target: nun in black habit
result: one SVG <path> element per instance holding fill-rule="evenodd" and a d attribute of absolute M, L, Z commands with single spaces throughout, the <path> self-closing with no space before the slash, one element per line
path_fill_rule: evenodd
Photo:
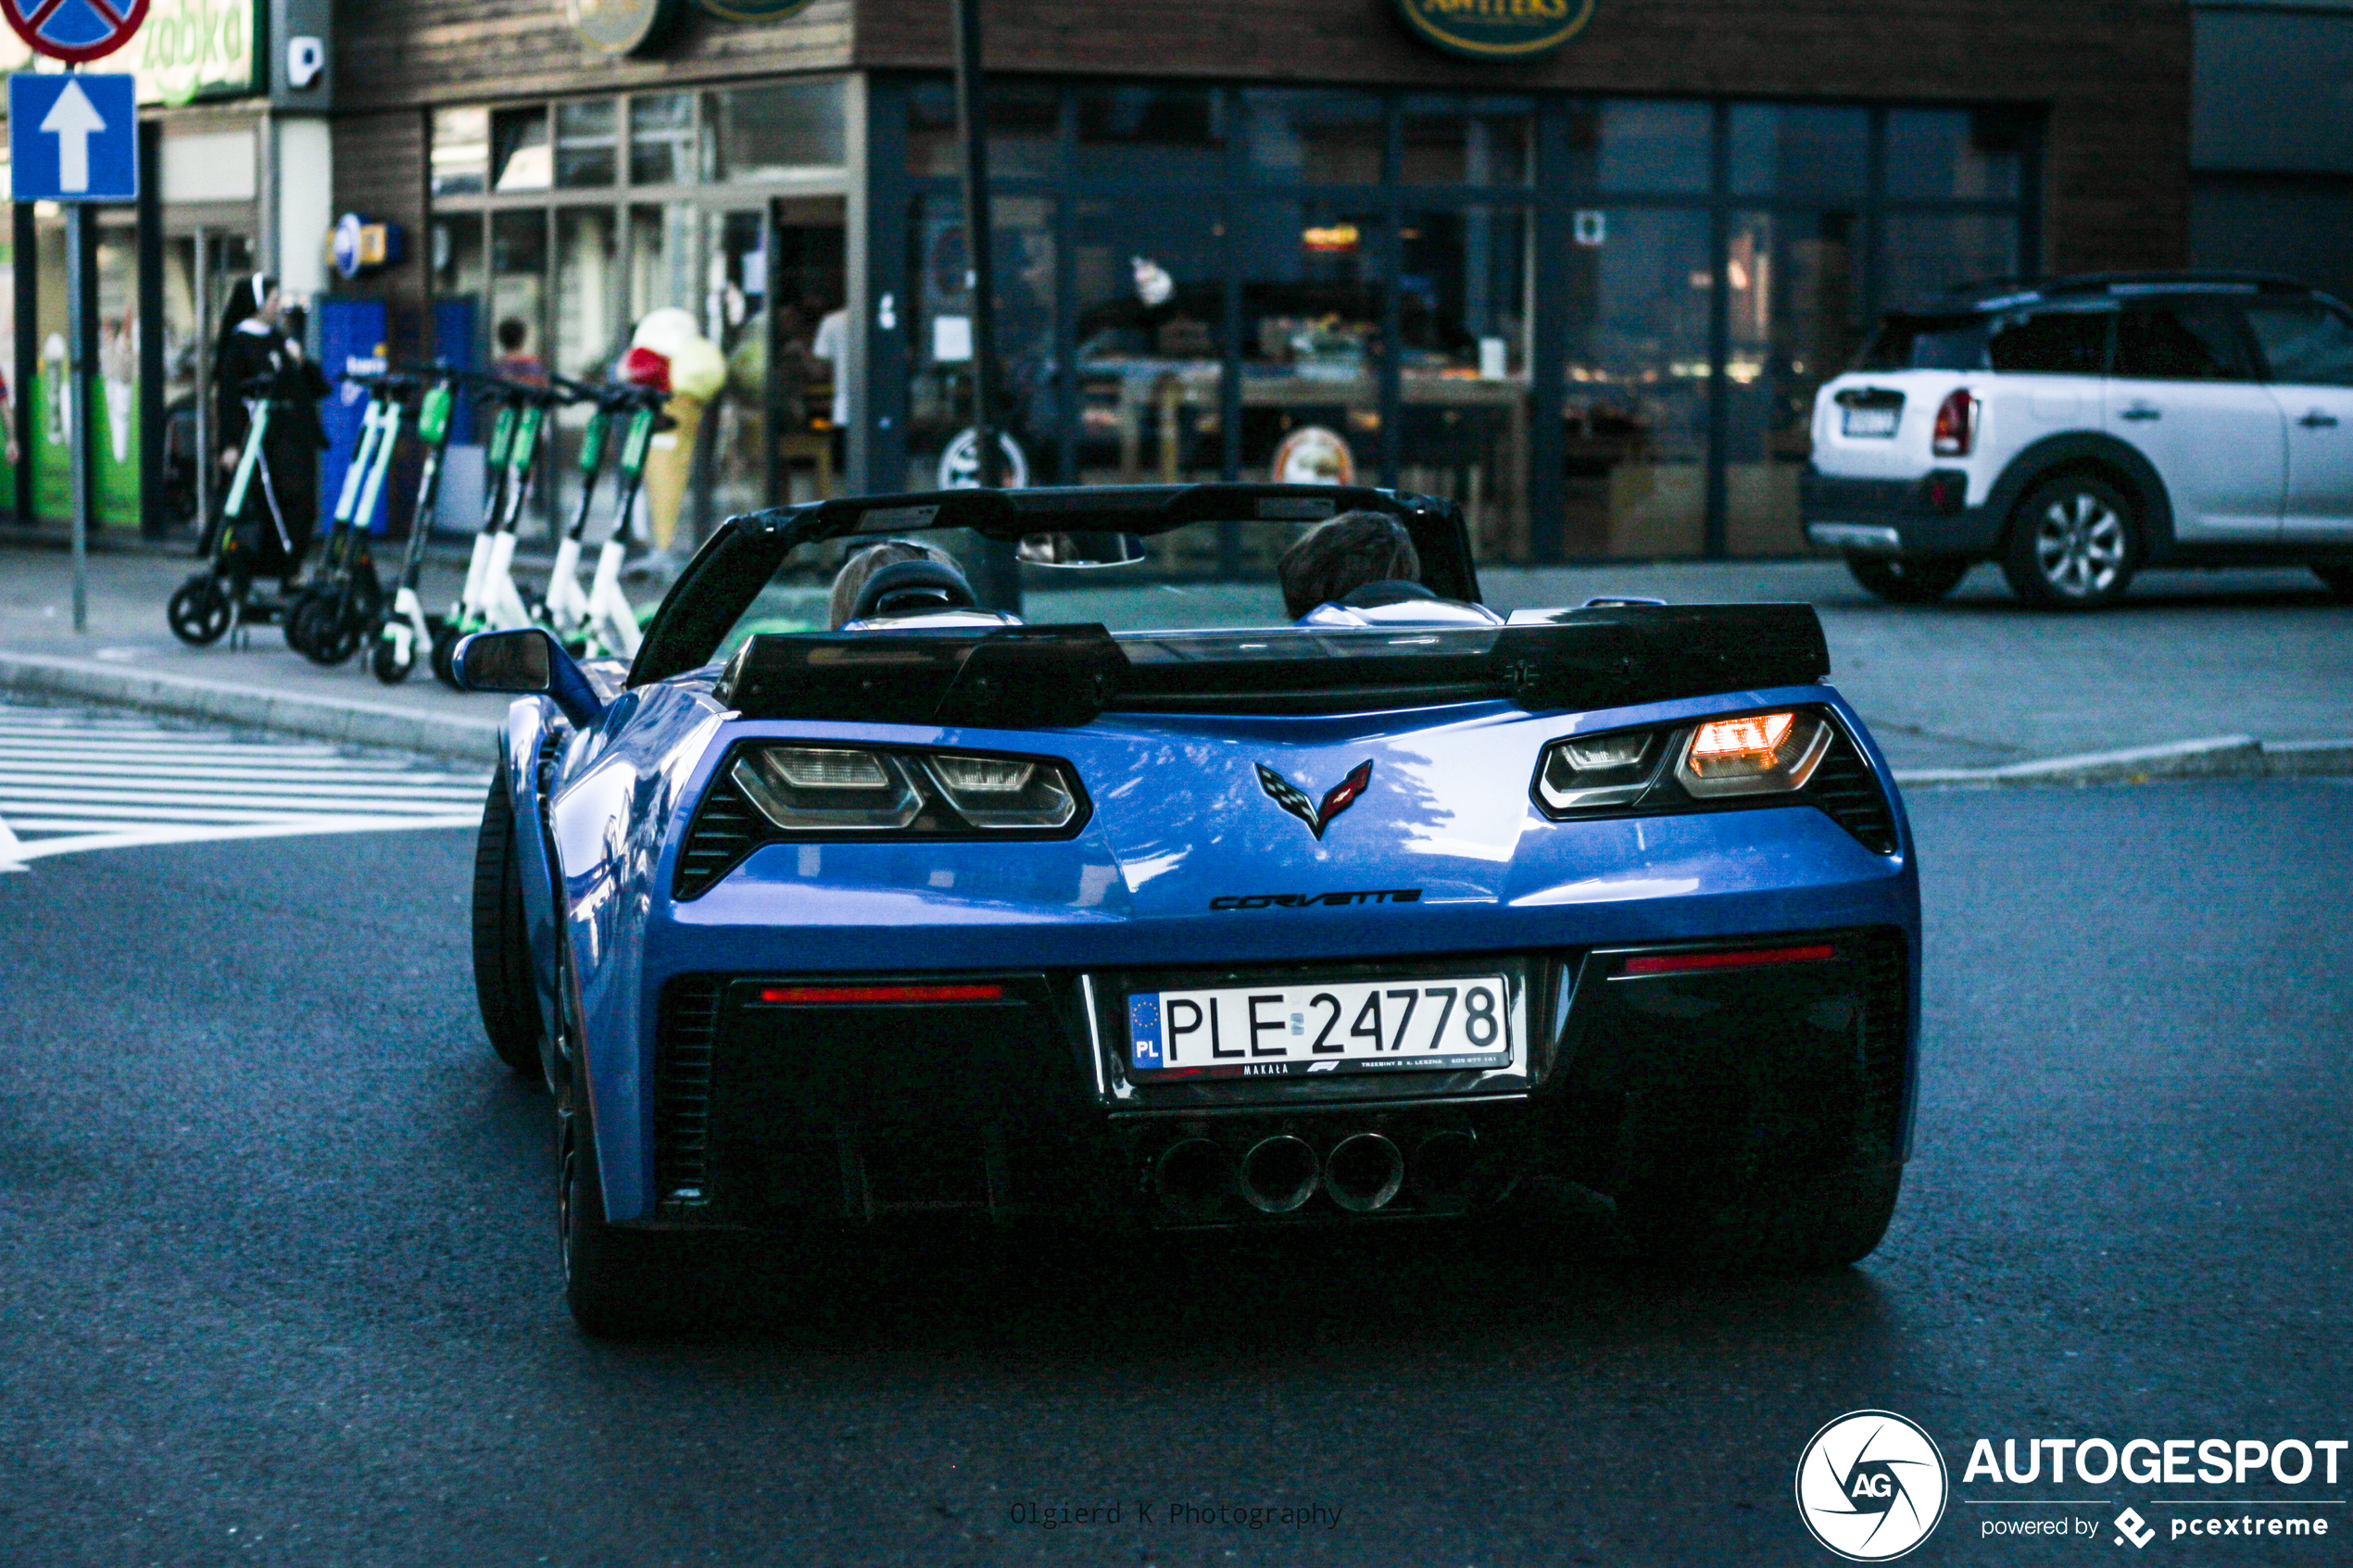
<path fill-rule="evenodd" d="M 285 332 L 286 303 L 273 277 L 259 272 L 234 287 L 223 316 L 214 363 L 216 423 L 225 480 L 241 457 L 252 421 L 245 401 L 257 380 L 269 386 L 272 406 L 261 454 L 271 481 L 266 491 L 258 474 L 248 489 L 241 514 L 229 520 L 242 546 L 249 546 L 252 576 L 281 576 L 290 590 L 315 530 L 320 452 L 328 445 L 317 406 L 331 389 L 320 369 L 304 356 L 298 339 Z M 274 520 L 269 502 L 272 493 L 278 505 Z"/>

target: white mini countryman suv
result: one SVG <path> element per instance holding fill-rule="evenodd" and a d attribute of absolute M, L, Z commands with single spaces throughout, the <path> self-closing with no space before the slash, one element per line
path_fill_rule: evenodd
<path fill-rule="evenodd" d="M 1890 601 L 1926 601 L 1948 593 L 1975 561 L 1995 560 L 2020 596 L 2050 608 L 2088 608 L 2113 603 L 2143 565 L 2308 564 L 2339 596 L 2353 597 L 2353 313 L 2334 299 L 2291 282 L 2238 275 L 2087 276 L 1958 295 L 1951 309 L 1889 316 L 1855 369 L 1818 391 L 1801 508 L 1810 539 L 1843 553 L 1861 584 Z"/>

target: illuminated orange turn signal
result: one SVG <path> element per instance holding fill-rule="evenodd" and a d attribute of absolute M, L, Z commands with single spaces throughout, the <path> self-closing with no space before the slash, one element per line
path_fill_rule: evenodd
<path fill-rule="evenodd" d="M 1709 721 L 1695 728 L 1680 759 L 1680 782 L 1690 794 L 1701 798 L 1793 791 L 1804 787 L 1831 745 L 1831 730 L 1826 720 L 1810 713 L 1784 711 Z"/>

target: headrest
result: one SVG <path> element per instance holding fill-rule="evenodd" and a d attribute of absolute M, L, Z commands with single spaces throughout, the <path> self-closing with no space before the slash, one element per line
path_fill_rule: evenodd
<path fill-rule="evenodd" d="M 954 567 L 930 558 L 896 562 L 875 572 L 862 587 L 849 612 L 849 621 L 865 620 L 878 615 L 934 608 L 968 608 L 976 606 L 976 597 L 965 576 Z"/>
<path fill-rule="evenodd" d="M 1367 583 L 1352 591 L 1338 602 L 1347 607 L 1356 608 L 1371 608 L 1413 600 L 1430 600 L 1438 597 L 1433 592 L 1420 583 L 1407 580 L 1390 579 Z"/>

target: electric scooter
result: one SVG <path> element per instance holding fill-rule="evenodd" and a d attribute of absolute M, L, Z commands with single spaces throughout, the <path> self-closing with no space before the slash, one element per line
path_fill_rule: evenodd
<path fill-rule="evenodd" d="M 275 530 L 281 550 L 291 557 L 292 543 L 262 449 L 275 404 L 276 375 L 258 377 L 240 391 L 249 417 L 247 436 L 220 512 L 209 520 L 197 554 L 209 558 L 209 566 L 182 583 L 167 602 L 167 620 L 174 634 L 189 646 L 207 646 L 229 634 L 232 647 L 245 646 L 245 627 L 252 623 L 277 623 L 284 619 L 288 601 L 281 596 L 253 593 L 252 546 L 239 542 L 237 521 L 248 503 L 258 474 L 268 526 Z"/>
<path fill-rule="evenodd" d="M 542 608 L 546 623 L 574 653 L 596 658 L 634 658 L 639 639 L 636 615 L 619 584 L 630 519 L 641 483 L 651 434 L 673 423 L 659 411 L 668 394 L 628 384 L 590 387 L 564 382 L 563 390 L 596 400 L 597 409 L 584 433 L 580 458 L 581 495 L 571 527 L 560 545 Z M 577 575 L 582 545 L 595 497 L 608 430 L 621 429 L 616 465 L 618 503 L 587 593 L 582 593 Z"/>
<path fill-rule="evenodd" d="M 473 542 L 465 583 L 446 615 L 432 621 L 429 658 L 435 678 L 454 686 L 455 676 L 449 661 L 464 623 L 476 601 L 494 549 L 509 478 L 509 461 L 519 417 L 519 407 L 510 383 L 474 372 L 460 375 L 472 395 L 478 412 L 495 408 L 491 433 L 484 451 L 484 486 L 482 517 Z"/>
<path fill-rule="evenodd" d="M 426 449 L 402 563 L 389 607 L 382 608 L 370 635 L 370 670 L 380 683 L 395 685 L 406 680 L 422 650 L 431 648 L 438 618 L 425 615 L 418 587 L 437 500 L 455 398 L 454 376 L 442 367 L 424 372 L 424 390 L 418 408 L 417 434 Z"/>
<path fill-rule="evenodd" d="M 370 399 L 359 445 L 346 472 L 317 574 L 293 602 L 284 631 L 289 645 L 317 664 L 334 665 L 348 659 L 377 619 L 384 596 L 370 546 L 369 526 L 391 465 L 404 416 L 404 399 L 416 384 L 413 378 L 396 373 L 349 378 L 369 386 Z"/>

